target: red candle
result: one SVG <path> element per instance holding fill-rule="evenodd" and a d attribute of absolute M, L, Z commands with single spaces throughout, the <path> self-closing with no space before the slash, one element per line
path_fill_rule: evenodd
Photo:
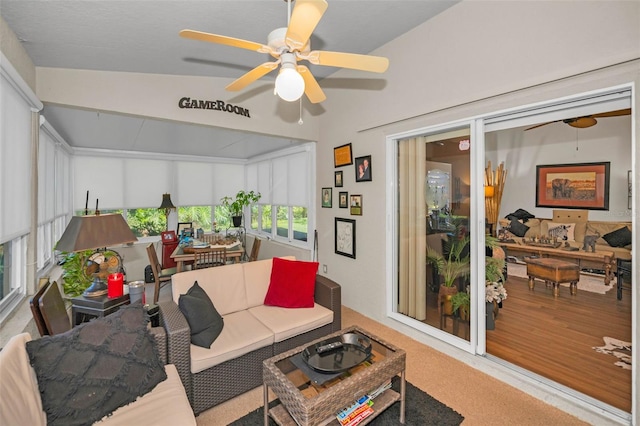
<path fill-rule="evenodd" d="M 108 288 L 108 298 L 114 298 L 119 297 L 123 295 L 123 273 L 114 273 L 109 275 L 107 284 Z"/>

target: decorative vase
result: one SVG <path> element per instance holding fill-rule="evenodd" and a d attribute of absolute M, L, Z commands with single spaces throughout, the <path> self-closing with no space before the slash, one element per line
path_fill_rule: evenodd
<path fill-rule="evenodd" d="M 489 330 L 494 330 L 495 328 L 494 306 L 494 302 L 486 302 L 486 329 Z"/>

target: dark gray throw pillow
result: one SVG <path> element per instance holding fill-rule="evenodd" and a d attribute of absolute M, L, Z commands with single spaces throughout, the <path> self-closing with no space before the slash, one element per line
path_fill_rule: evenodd
<path fill-rule="evenodd" d="M 29 341 L 26 345 L 31 364 L 36 373 L 44 411 L 46 412 L 48 425 L 86 425 L 94 423 L 115 410 L 134 401 L 139 397 L 149 392 L 159 383 L 167 378 L 163 365 L 159 358 L 155 340 L 147 330 L 147 323 L 141 302 L 139 302 L 119 309 L 116 313 L 80 325 L 65 333 Z"/>
<path fill-rule="evenodd" d="M 184 294 L 179 297 L 179 308 L 185 317 L 189 325 L 191 334 L 191 343 L 200 347 L 209 348 L 222 331 L 224 324 L 223 318 L 218 312 L 209 297 L 196 281 L 192 287 Z"/>
<path fill-rule="evenodd" d="M 612 247 L 624 247 L 632 243 L 632 234 L 628 227 L 624 225 L 624 227 L 604 235 L 602 238 Z"/>
<path fill-rule="evenodd" d="M 509 226 L 509 232 L 519 237 L 524 237 L 526 233 L 529 229 L 529 227 L 521 222 L 515 219 L 512 219 Z"/>

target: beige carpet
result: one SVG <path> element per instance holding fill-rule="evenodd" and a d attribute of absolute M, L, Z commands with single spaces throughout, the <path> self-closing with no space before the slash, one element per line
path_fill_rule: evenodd
<path fill-rule="evenodd" d="M 343 308 L 343 326 L 357 325 L 372 332 L 406 350 L 407 354 L 407 380 L 464 416 L 464 425 L 583 425 L 587 424 L 572 416 L 495 379 L 381 324 L 347 308 Z M 262 406 L 262 388 L 260 387 L 206 411 L 197 417 L 197 424 L 203 426 L 226 425 L 235 420 Z"/>

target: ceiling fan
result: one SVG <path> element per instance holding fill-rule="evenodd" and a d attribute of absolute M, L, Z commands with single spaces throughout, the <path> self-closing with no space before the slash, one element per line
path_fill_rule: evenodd
<path fill-rule="evenodd" d="M 285 0 L 288 4 L 289 27 L 275 29 L 268 36 L 266 45 L 250 41 L 187 29 L 180 31 L 182 37 L 230 46 L 270 54 L 276 61 L 262 63 L 227 86 L 226 90 L 239 91 L 280 66 L 280 71 L 275 83 L 275 93 L 286 101 L 297 101 L 304 93 L 313 104 L 325 101 L 326 96 L 307 66 L 298 64 L 298 61 L 305 60 L 314 65 L 332 66 L 381 73 L 386 71 L 389 62 L 387 58 L 375 56 L 326 51 L 312 51 L 310 47 L 310 37 L 328 6 L 326 0 L 296 0 L 295 7 L 291 13 L 291 0 Z"/>
<path fill-rule="evenodd" d="M 597 122 L 596 118 L 611 117 L 629 115 L 631 114 L 631 108 L 624 109 L 618 110 L 595 114 L 585 116 L 553 121 L 544 123 L 530 127 L 525 129 L 525 131 L 533 129 L 550 124 L 558 122 L 562 122 L 576 128 L 587 128 L 595 125 Z"/>

